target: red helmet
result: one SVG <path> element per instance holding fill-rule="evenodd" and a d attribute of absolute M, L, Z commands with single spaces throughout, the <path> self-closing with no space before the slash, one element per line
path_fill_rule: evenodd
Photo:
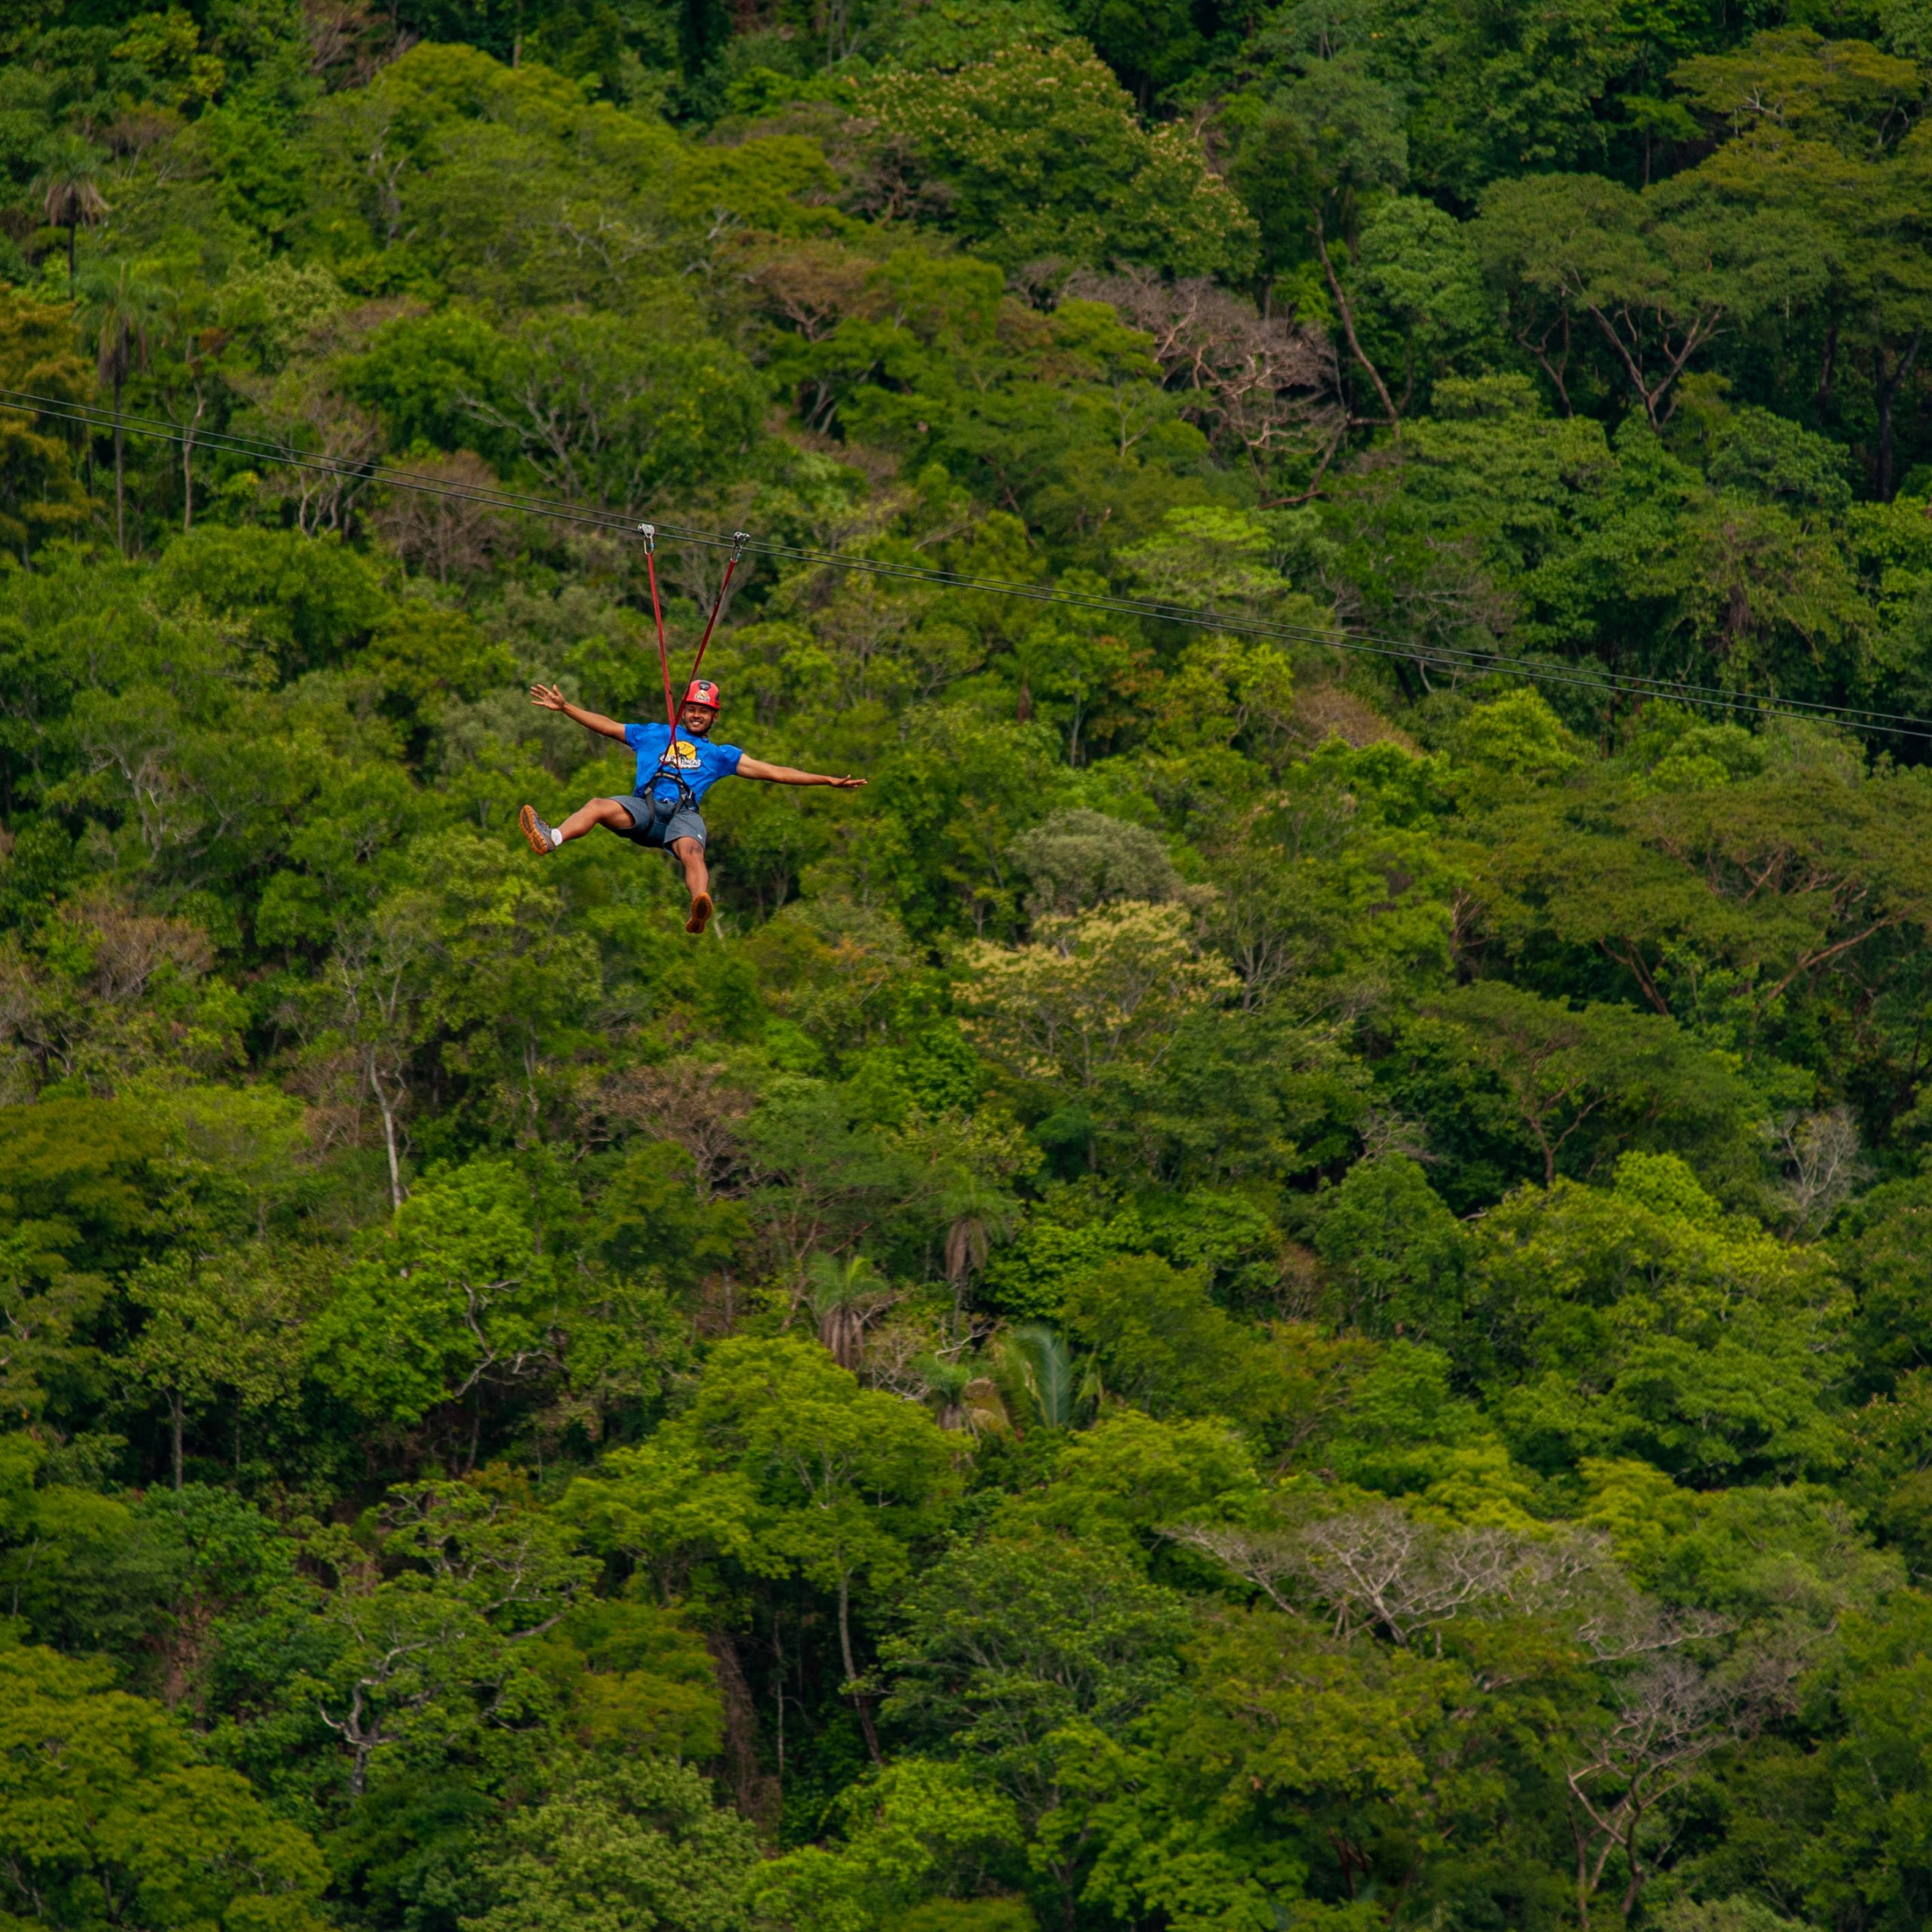
<path fill-rule="evenodd" d="M 683 704 L 697 703 L 715 709 L 721 708 L 721 697 L 718 686 L 709 680 L 697 679 L 691 682 L 684 696 Z"/>

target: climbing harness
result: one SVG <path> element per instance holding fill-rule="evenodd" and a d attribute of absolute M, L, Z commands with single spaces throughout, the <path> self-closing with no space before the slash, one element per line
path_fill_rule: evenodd
<path fill-rule="evenodd" d="M 654 561 L 656 526 L 647 521 L 637 526 L 644 540 L 666 713 L 667 741 L 657 769 L 647 784 L 638 786 L 639 795 L 651 800 L 654 813 L 657 801 L 656 787 L 660 778 L 667 778 L 677 787 L 678 799 L 672 816 L 681 810 L 697 812 L 699 804 L 679 767 L 671 763 L 676 746 L 679 708 L 674 701 L 668 649 Z M 700 681 L 697 675 L 737 565 L 751 539 L 749 531 L 734 531 L 731 553 L 692 665 L 686 693 Z"/>

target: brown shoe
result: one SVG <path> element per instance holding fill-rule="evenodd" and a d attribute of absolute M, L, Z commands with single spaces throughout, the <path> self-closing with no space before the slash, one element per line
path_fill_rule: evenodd
<path fill-rule="evenodd" d="M 712 902 L 708 894 L 700 893 L 693 900 L 685 929 L 688 934 L 700 934 L 705 931 L 712 913 Z"/>
<path fill-rule="evenodd" d="M 557 848 L 551 828 L 539 817 L 531 806 L 525 804 L 519 813 L 519 826 L 533 851 L 542 856 L 549 856 Z"/>

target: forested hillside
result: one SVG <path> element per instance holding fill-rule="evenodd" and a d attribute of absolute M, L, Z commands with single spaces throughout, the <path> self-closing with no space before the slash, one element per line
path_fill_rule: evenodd
<path fill-rule="evenodd" d="M 1915 0 L 14 0 L 0 17 L 0 389 L 44 399 L 0 432 L 0 1929 L 341 1932 L 1916 1932 L 1932 1914 L 1932 11 Z M 663 715 L 645 554 L 637 540 L 532 510 L 536 499 L 1089 598 L 1050 603 L 752 555 L 708 655 L 727 740 L 758 758 L 868 779 L 853 792 L 724 783 L 706 799 L 718 917 L 695 940 L 671 864 L 600 832 L 539 858 L 515 821 L 630 789 L 630 758 L 527 699 L 534 681 L 623 720 Z M 721 584 L 724 552 L 664 540 L 656 553 L 680 666 Z M 1106 596 L 1203 610 L 1204 628 L 1096 608 Z M 1631 697 L 1632 678 L 1697 687 L 1698 704 Z"/>

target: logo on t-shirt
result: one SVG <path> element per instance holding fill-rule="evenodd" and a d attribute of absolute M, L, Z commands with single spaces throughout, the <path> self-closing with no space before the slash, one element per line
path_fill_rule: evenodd
<path fill-rule="evenodd" d="M 697 769 L 700 763 L 700 756 L 697 746 L 689 741 L 678 740 L 671 747 L 670 758 L 679 768 L 685 770 Z"/>

